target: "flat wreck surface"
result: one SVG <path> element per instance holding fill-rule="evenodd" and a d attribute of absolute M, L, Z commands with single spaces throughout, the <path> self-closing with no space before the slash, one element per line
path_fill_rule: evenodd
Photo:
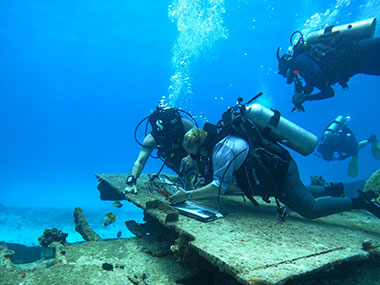
<path fill-rule="evenodd" d="M 378 245 L 380 241 L 380 222 L 376 217 L 361 211 L 346 212 L 314 220 L 307 220 L 293 212 L 289 211 L 289 217 L 283 223 L 276 216 L 276 205 L 273 200 L 270 204 L 260 203 L 260 207 L 255 207 L 248 201 L 243 201 L 241 195 L 226 195 L 221 198 L 221 205 L 230 213 L 223 218 L 211 222 L 205 223 L 180 215 L 177 220 L 172 217 L 175 211 L 162 196 L 149 191 L 147 185 L 148 178 L 145 174 L 139 179 L 138 188 L 138 194 L 123 194 L 126 175 L 96 174 L 100 182 L 98 186 L 102 200 L 126 199 L 144 209 L 146 213 L 154 217 L 163 225 L 172 231 L 190 237 L 189 246 L 201 256 L 224 272 L 229 274 L 242 284 L 279 284 L 317 273 L 332 270 L 336 265 L 357 261 L 364 261 L 380 252 L 377 246 L 370 253 L 363 249 L 363 241 L 370 241 L 370 244 Z M 203 200 L 199 203 L 219 210 L 218 204 L 212 200 Z"/>

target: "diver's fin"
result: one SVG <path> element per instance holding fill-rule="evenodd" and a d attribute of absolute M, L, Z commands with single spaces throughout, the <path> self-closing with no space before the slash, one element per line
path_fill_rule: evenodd
<path fill-rule="evenodd" d="M 359 172 L 358 157 L 357 153 L 356 155 L 353 155 L 349 163 L 348 168 L 348 176 L 353 177 L 357 177 Z"/>
<path fill-rule="evenodd" d="M 373 157 L 377 160 L 380 160 L 380 147 L 379 143 L 377 139 L 375 139 L 372 143 L 371 148 Z"/>

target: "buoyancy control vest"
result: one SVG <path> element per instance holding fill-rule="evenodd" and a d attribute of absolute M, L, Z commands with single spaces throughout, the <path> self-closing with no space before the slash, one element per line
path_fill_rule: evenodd
<path fill-rule="evenodd" d="M 238 114 L 231 112 L 231 109 L 223 114 L 222 119 L 218 124 L 218 129 L 217 141 L 221 141 L 226 136 L 231 135 L 240 137 L 248 142 L 250 150 L 244 162 L 238 170 L 234 172 L 237 183 L 244 193 L 254 205 L 259 205 L 253 197 L 256 195 L 262 197 L 264 201 L 269 202 L 269 197 L 274 196 L 278 196 L 279 191 L 279 187 L 287 172 L 290 160 L 290 155 L 288 151 L 279 145 L 269 132 L 264 136 L 257 126 L 246 116 L 244 107 L 243 112 Z"/>
<path fill-rule="evenodd" d="M 184 125 L 182 121 L 182 118 L 178 110 L 174 108 L 167 108 L 157 107 L 155 111 L 149 116 L 149 121 L 151 125 L 152 129 L 151 134 L 155 140 L 157 145 L 157 155 L 167 161 L 167 165 L 171 168 L 179 168 L 180 160 L 188 154 L 185 151 L 182 146 L 182 144 L 185 132 Z"/>

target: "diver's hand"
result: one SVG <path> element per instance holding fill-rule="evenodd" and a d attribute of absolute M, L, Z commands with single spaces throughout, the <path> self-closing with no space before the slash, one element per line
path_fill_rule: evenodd
<path fill-rule="evenodd" d="M 124 190 L 123 193 L 126 194 L 137 194 L 137 188 L 135 184 L 130 184 L 132 185 L 127 185 Z"/>
<path fill-rule="evenodd" d="M 193 160 L 189 154 L 188 156 L 184 157 L 181 161 L 179 170 L 181 173 L 185 173 L 186 172 L 190 169 L 195 168 L 197 166 L 196 161 Z"/>
<path fill-rule="evenodd" d="M 185 202 L 187 199 L 187 193 L 182 187 L 178 187 L 178 191 L 174 194 L 168 198 L 171 205 L 174 205 Z"/>
<path fill-rule="evenodd" d="M 298 92 L 297 92 L 293 95 L 292 100 L 293 105 L 294 103 L 294 107 L 291 111 L 291 112 L 296 111 L 300 111 L 305 112 L 305 110 L 302 104 L 306 101 L 307 97 L 305 94 Z"/>
<path fill-rule="evenodd" d="M 304 94 L 299 92 L 296 92 L 293 96 L 292 101 L 294 104 L 294 105 L 298 106 L 296 105 L 301 105 L 306 101 L 306 97 L 308 97 Z"/>

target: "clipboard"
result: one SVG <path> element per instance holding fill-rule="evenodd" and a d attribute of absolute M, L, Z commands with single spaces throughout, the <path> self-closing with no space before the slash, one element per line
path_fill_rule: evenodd
<path fill-rule="evenodd" d="M 217 210 L 199 205 L 192 202 L 186 201 L 186 202 L 176 205 L 172 206 L 179 211 L 179 213 L 189 217 L 192 218 L 196 219 L 203 222 L 209 222 L 224 217 L 222 213 Z"/>

